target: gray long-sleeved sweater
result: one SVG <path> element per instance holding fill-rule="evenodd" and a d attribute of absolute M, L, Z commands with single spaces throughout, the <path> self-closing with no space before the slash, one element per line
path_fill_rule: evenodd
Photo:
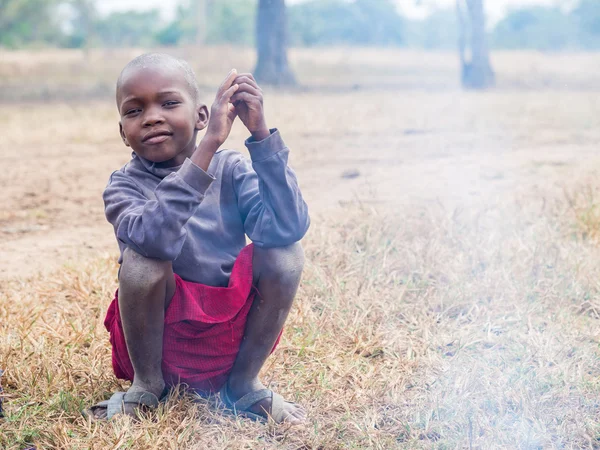
<path fill-rule="evenodd" d="M 173 271 L 185 280 L 213 286 L 226 286 L 236 257 L 246 244 L 245 235 L 257 246 L 267 248 L 289 245 L 300 240 L 308 229 L 310 221 L 306 204 L 302 198 L 295 174 L 287 165 L 289 151 L 277 130 L 272 130 L 271 135 L 259 143 L 248 138 L 246 144 L 251 156 L 251 162 L 238 152 L 227 150 L 216 152 L 206 173 L 188 159 L 179 167 L 163 168 L 134 154 L 132 160 L 121 169 L 112 174 L 103 195 L 107 219 L 114 227 L 121 253 L 120 262 L 125 248 L 129 247 L 147 257 L 173 261 Z"/>

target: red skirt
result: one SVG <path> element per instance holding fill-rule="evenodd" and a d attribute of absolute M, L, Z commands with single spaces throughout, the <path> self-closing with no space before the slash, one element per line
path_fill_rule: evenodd
<path fill-rule="evenodd" d="M 258 292 L 253 286 L 253 272 L 252 268 L 253 246 L 249 245 L 240 252 L 233 267 L 228 287 L 213 287 L 183 280 L 176 274 L 176 291 L 165 313 L 165 325 L 164 329 L 162 371 L 166 383 L 172 385 L 183 383 L 194 389 L 202 391 L 218 391 L 227 379 L 237 356 L 244 334 L 247 317 L 255 296 Z M 109 332 L 112 349 L 112 364 L 115 375 L 120 379 L 133 380 L 134 373 L 126 345 L 119 312 L 117 292 L 108 310 L 104 325 Z"/>

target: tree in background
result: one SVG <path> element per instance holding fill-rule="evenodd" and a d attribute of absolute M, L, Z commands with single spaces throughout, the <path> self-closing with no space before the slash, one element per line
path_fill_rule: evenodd
<path fill-rule="evenodd" d="M 296 79 L 289 65 L 287 54 L 287 21 L 285 0 L 259 0 L 256 24 L 257 54 L 257 63 L 254 73 L 258 83 L 274 85 L 296 85 Z"/>
<path fill-rule="evenodd" d="M 95 24 L 95 29 L 99 39 L 105 47 L 146 47 L 155 45 L 156 41 L 156 34 L 159 32 L 161 23 L 160 18 L 160 11 L 156 10 L 150 10 L 148 11 L 136 11 L 114 12 L 103 18 L 97 20 Z"/>
<path fill-rule="evenodd" d="M 578 40 L 581 47 L 591 49 L 600 49 L 600 1 L 596 0 L 581 0 L 578 5 L 574 10 L 572 14 L 578 26 L 579 32 Z"/>
<path fill-rule="evenodd" d="M 154 11 L 129 11 L 100 16 L 95 8 L 101 0 L 0 0 L 0 47 L 11 48 L 49 46 L 61 46 L 87 49 L 94 46 L 117 47 L 142 47 L 224 43 L 256 47 L 258 37 L 257 22 L 258 0 L 178 0 L 179 5 L 174 19 L 167 23 Z M 299 46 L 340 45 L 404 46 L 429 49 L 448 49 L 455 45 L 461 34 L 461 58 L 463 77 L 470 87 L 475 83 L 476 55 L 488 53 L 476 51 L 481 43 L 473 29 L 483 35 L 484 25 L 482 14 L 472 16 L 474 0 L 458 0 L 460 17 L 454 9 L 435 9 L 435 0 L 412 0 L 433 6 L 432 14 L 419 20 L 402 17 L 396 7 L 400 0 L 306 0 L 283 7 L 289 20 L 289 44 Z M 493 48 L 528 48 L 546 51 L 581 49 L 586 50 L 600 50 L 600 0 L 571 0 L 571 9 L 551 6 L 532 6 L 511 9 L 489 34 Z M 268 25 L 261 32 L 274 35 L 279 25 L 267 19 Z M 481 10 L 484 1 L 478 0 Z"/>
<path fill-rule="evenodd" d="M 97 11 L 95 5 L 95 0 L 71 0 L 67 3 L 72 8 L 74 16 L 72 20 L 72 30 L 68 37 L 67 47 L 84 48 L 87 52 L 93 43 L 97 18 Z"/>
<path fill-rule="evenodd" d="M 206 43 L 207 33 L 207 16 L 208 0 L 195 0 L 196 16 L 196 43 L 198 46 L 202 45 Z"/>
<path fill-rule="evenodd" d="M 173 46 L 181 44 L 194 42 L 198 34 L 196 30 L 197 20 L 198 15 L 195 10 L 195 4 L 191 2 L 180 2 L 177 7 L 174 20 L 157 32 L 155 37 L 159 45 L 168 46 Z"/>
<path fill-rule="evenodd" d="M 0 46 L 14 48 L 37 42 L 53 45 L 59 44 L 62 36 L 56 8 L 59 2 L 55 0 L 0 0 Z"/>
<path fill-rule="evenodd" d="M 198 29 L 205 22 L 206 31 L 201 38 L 206 44 L 223 43 L 229 43 L 241 45 L 254 45 L 254 25 L 256 13 L 256 0 L 223 0 L 213 1 L 205 0 L 204 13 L 197 10 L 199 4 L 195 2 L 181 2 L 178 6 L 174 20 L 161 28 L 154 36 L 158 45 L 171 46 L 183 44 L 192 44 L 198 42 L 199 37 Z M 203 13 L 206 19 L 201 18 Z"/>
<path fill-rule="evenodd" d="M 381 45 L 386 46 L 402 44 L 404 22 L 398 12 L 393 0 L 357 0 L 350 2 L 343 0 L 312 0 L 293 5 L 288 8 L 290 20 L 290 36 L 292 44 L 306 46 L 343 44 L 348 45 Z"/>
<path fill-rule="evenodd" d="M 485 26 L 485 16 L 483 0 L 457 0 L 456 4 L 459 21 L 459 53 L 461 65 L 461 75 L 462 85 L 468 89 L 484 89 L 495 85 L 495 76 L 490 63 Z M 467 50 L 469 50 L 470 58 L 467 57 Z"/>
<path fill-rule="evenodd" d="M 257 10 L 257 4 L 256 0 L 212 0 L 208 9 L 208 32 L 207 43 L 219 43 L 223 42 L 240 45 L 254 46 L 255 42 L 255 26 Z"/>
<path fill-rule="evenodd" d="M 434 11 L 426 17 L 420 20 L 404 20 L 403 35 L 403 45 L 415 48 L 434 49 L 455 49 L 458 41 L 458 36 L 457 13 L 452 9 L 440 9 Z"/>
<path fill-rule="evenodd" d="M 546 51 L 563 50 L 577 46 L 578 25 L 571 15 L 566 14 L 558 8 L 537 6 L 510 11 L 496 26 L 492 35 L 494 46 L 509 49 L 529 48 Z"/>

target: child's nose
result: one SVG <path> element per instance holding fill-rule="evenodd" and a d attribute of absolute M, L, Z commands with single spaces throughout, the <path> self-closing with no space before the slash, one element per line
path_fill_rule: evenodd
<path fill-rule="evenodd" d="M 154 108 L 147 110 L 145 117 L 144 115 L 144 120 L 143 125 L 146 126 L 153 126 L 164 122 L 164 119 L 159 110 L 155 108 Z"/>

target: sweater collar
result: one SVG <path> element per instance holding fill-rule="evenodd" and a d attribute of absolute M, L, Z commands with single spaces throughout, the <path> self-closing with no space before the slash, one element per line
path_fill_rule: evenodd
<path fill-rule="evenodd" d="M 142 164 L 147 171 L 160 178 L 164 178 L 170 174 L 179 170 L 181 166 L 163 167 L 158 163 L 153 162 L 142 157 L 138 155 L 134 152 L 132 152 L 132 160 L 135 164 L 136 160 Z"/>

